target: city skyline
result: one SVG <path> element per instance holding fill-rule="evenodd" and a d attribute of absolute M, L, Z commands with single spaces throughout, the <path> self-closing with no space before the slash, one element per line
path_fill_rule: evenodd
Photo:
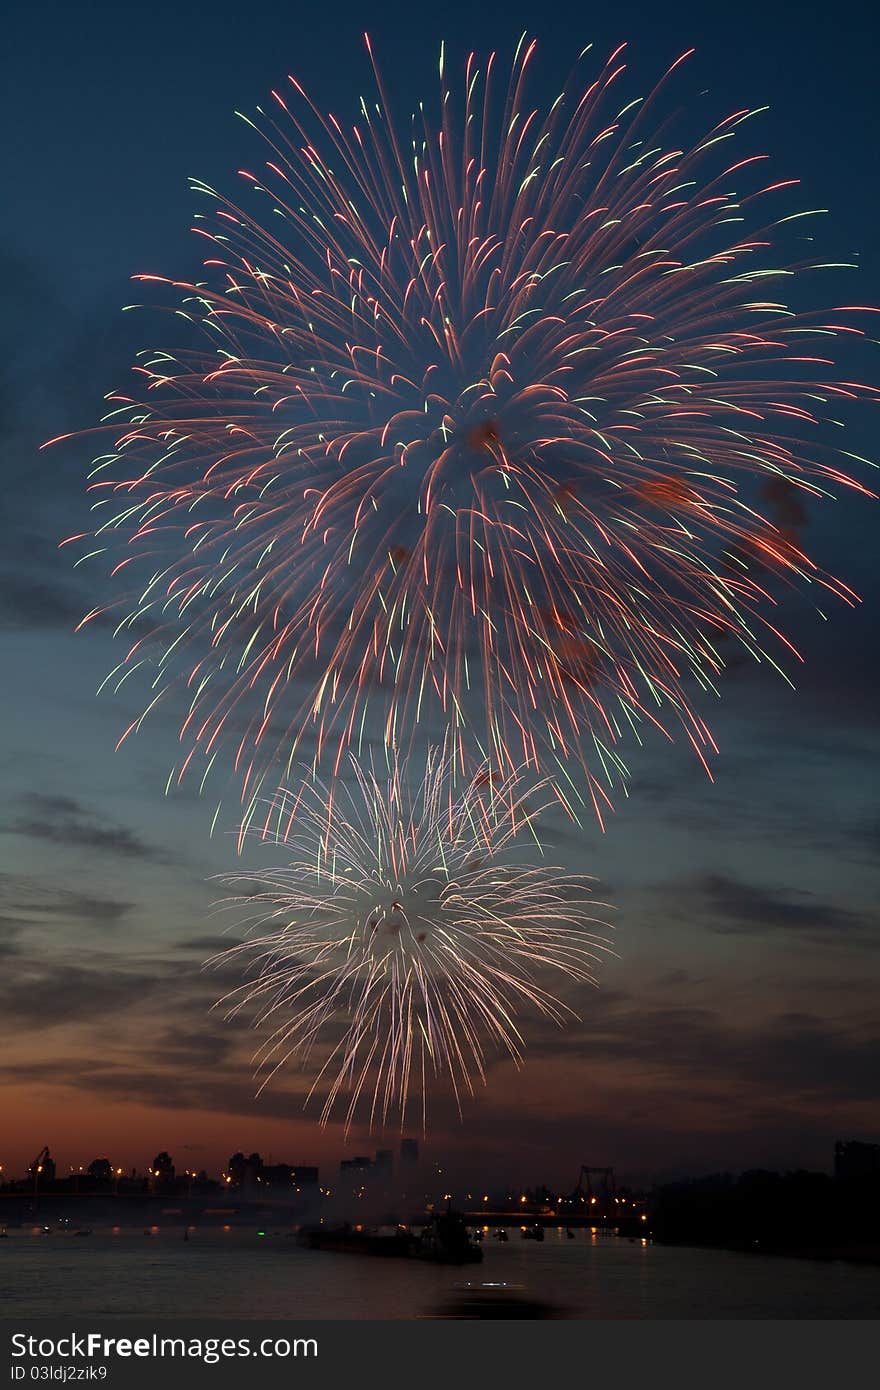
<path fill-rule="evenodd" d="M 274 1155 L 240 1150 L 230 1155 L 218 1176 L 203 1169 L 179 1169 L 171 1153 L 164 1149 L 141 1170 L 117 1165 L 105 1155 L 97 1155 L 87 1163 L 68 1163 L 66 1170 L 56 1162 L 47 1144 L 22 1172 L 15 1173 L 7 1163 L 0 1163 L 0 1187 L 10 1184 L 17 1186 L 44 1173 L 47 1180 L 62 1180 L 85 1173 L 97 1180 L 151 1177 L 215 1177 L 244 1186 L 266 1169 L 275 1174 L 284 1171 L 295 1181 L 318 1181 L 318 1167 L 309 1163 L 291 1163 Z M 442 1166 L 421 1153 L 417 1139 L 402 1137 L 397 1150 L 375 1150 L 373 1158 L 366 1154 L 341 1157 L 334 1171 L 341 1176 L 347 1173 L 371 1173 L 383 1179 L 393 1174 L 434 1180 L 444 1172 Z M 875 1179 L 880 1172 L 880 1144 L 858 1138 L 836 1141 L 826 1166 L 837 1177 L 848 1179 Z M 585 1176 L 589 1187 L 592 1175 L 596 1175 L 602 1186 L 614 1188 L 614 1166 L 581 1166 L 576 1187 L 581 1188 Z"/>

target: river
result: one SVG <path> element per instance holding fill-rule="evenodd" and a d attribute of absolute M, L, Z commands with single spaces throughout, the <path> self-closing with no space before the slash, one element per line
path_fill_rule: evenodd
<path fill-rule="evenodd" d="M 874 1318 L 880 1313 L 880 1268 L 837 1261 L 818 1261 L 669 1246 L 577 1231 L 573 1240 L 550 1228 L 543 1243 L 525 1241 L 514 1227 L 506 1244 L 486 1235 L 483 1263 L 455 1269 L 412 1260 L 374 1258 L 300 1249 L 290 1234 L 268 1228 L 264 1234 L 237 1229 L 195 1230 L 185 1241 L 183 1229 L 96 1231 L 84 1238 L 68 1234 L 35 1235 L 28 1228 L 14 1229 L 0 1243 L 0 1304 L 6 1316 L 109 1316 L 310 1319 L 410 1319 L 435 1316 L 444 1308 L 466 1309 L 489 1298 L 518 1310 L 539 1302 L 557 1315 L 582 1319 L 783 1318 L 823 1319 Z M 467 1285 L 495 1285 L 492 1289 L 466 1289 Z"/>

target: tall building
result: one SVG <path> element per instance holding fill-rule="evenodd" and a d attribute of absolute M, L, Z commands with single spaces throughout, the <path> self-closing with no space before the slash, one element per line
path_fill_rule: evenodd
<path fill-rule="evenodd" d="M 294 1189 L 298 1190 L 303 1186 L 313 1186 L 317 1184 L 318 1178 L 318 1167 L 301 1165 L 297 1166 L 284 1163 L 271 1165 L 263 1165 L 261 1172 L 262 1183 L 267 1186 L 287 1190 Z"/>
<path fill-rule="evenodd" d="M 880 1144 L 857 1141 L 836 1141 L 834 1156 L 834 1176 L 838 1179 L 866 1178 L 880 1175 Z"/>
<path fill-rule="evenodd" d="M 260 1153 L 254 1152 L 246 1157 L 242 1152 L 236 1152 L 228 1161 L 228 1173 L 234 1186 L 244 1191 L 249 1191 L 255 1188 L 262 1180 L 264 1164 Z"/>
<path fill-rule="evenodd" d="M 373 1167 L 373 1162 L 368 1156 L 356 1156 L 350 1159 L 343 1159 L 340 1163 L 340 1174 L 353 1173 L 367 1173 L 371 1171 Z"/>
<path fill-rule="evenodd" d="M 417 1140 L 408 1138 L 402 1138 L 400 1144 L 400 1162 L 402 1168 L 415 1166 L 418 1162 L 419 1158 L 419 1145 Z"/>

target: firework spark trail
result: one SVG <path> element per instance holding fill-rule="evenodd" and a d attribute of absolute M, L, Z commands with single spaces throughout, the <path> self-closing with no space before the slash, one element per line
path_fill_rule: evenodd
<path fill-rule="evenodd" d="M 112 608 L 131 644 L 108 681 L 117 687 L 137 672 L 149 684 L 148 712 L 178 683 L 188 694 L 179 781 L 196 760 L 206 775 L 222 750 L 233 756 L 247 825 L 262 797 L 297 764 L 314 759 L 331 780 L 368 731 L 402 747 L 419 727 L 455 730 L 454 759 L 553 774 L 557 794 L 573 809 L 584 798 L 601 817 L 625 771 L 619 746 L 647 724 L 683 732 L 705 763 L 715 748 L 695 698 L 716 688 L 731 651 L 775 665 L 799 655 L 771 619 L 781 583 L 803 583 L 852 603 L 856 596 L 806 554 L 801 530 L 780 516 L 779 488 L 795 500 L 789 511 L 846 487 L 868 493 L 846 470 L 867 461 L 827 443 L 842 413 L 876 388 L 838 378 L 828 352 L 835 339 L 862 336 L 860 305 L 795 314 L 782 299 L 794 275 L 829 263 L 789 264 L 774 243 L 812 214 L 773 209 L 796 180 L 763 176 L 764 156 L 728 152 L 753 111 L 738 110 L 680 149 L 658 116 L 675 62 L 648 100 L 625 100 L 622 48 L 586 84 L 576 76 L 546 112 L 529 105 L 527 76 L 536 45 L 523 41 L 497 95 L 496 61 L 466 60 L 463 98 L 454 98 L 441 57 L 441 124 L 421 114 L 404 140 L 381 92 L 350 127 L 316 107 L 295 78 L 252 123 L 271 147 L 264 171 L 242 177 L 268 211 L 264 220 L 200 182 L 194 186 L 215 207 L 194 228 L 209 245 L 202 284 L 139 276 L 173 290 L 202 347 L 144 354 L 136 369 L 144 390 L 110 397 L 113 446 L 97 460 L 91 483 L 99 522 L 86 551 L 108 555 L 131 595 Z M 586 794 L 567 770 L 582 763 Z"/>
<path fill-rule="evenodd" d="M 426 1126 L 426 1093 L 432 1079 L 448 1078 L 458 1102 L 485 1076 L 488 1057 L 502 1050 L 520 1062 L 522 1039 L 517 1020 L 522 1011 L 543 1014 L 561 1025 L 576 1016 L 570 1006 L 547 991 L 542 981 L 549 971 L 575 982 L 595 982 L 596 965 L 609 950 L 607 926 L 597 919 L 588 878 L 545 865 L 527 866 L 513 859 L 516 843 L 533 829 L 547 785 L 532 787 L 527 798 L 512 778 L 499 782 L 484 770 L 453 789 L 450 758 L 433 750 L 420 785 L 410 785 L 407 762 L 392 759 L 387 775 L 365 770 L 352 758 L 353 780 L 339 779 L 333 790 L 314 777 L 274 800 L 270 841 L 284 850 L 285 866 L 223 879 L 260 887 L 222 905 L 245 912 L 245 938 L 208 964 L 246 966 L 247 979 L 218 1002 L 229 1017 L 244 1012 L 267 1034 L 255 1058 L 262 1089 L 288 1063 L 313 1074 L 310 1095 L 323 1094 L 322 1122 L 343 1101 L 349 1127 L 363 1098 L 372 1124 L 398 1112 L 403 1125 L 410 1095 L 418 1094 Z"/>

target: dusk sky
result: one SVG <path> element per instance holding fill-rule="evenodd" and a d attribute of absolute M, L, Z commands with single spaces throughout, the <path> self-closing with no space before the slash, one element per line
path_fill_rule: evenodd
<path fill-rule="evenodd" d="M 157 2 L 142 9 L 13 3 L 6 25 L 0 394 L 3 541 L 0 586 L 3 811 L 0 816 L 0 1164 L 19 1171 L 48 1142 L 62 1172 L 99 1154 L 141 1169 L 163 1147 L 183 1166 L 218 1168 L 236 1148 L 319 1165 L 394 1143 L 396 1135 L 318 1126 L 291 1071 L 256 1099 L 249 1032 L 208 1011 L 221 983 L 200 966 L 220 938 L 210 876 L 234 867 L 234 824 L 208 839 L 215 798 L 163 791 L 177 748 L 177 724 L 162 715 L 114 754 L 116 738 L 139 710 L 135 697 L 94 694 L 117 657 L 107 629 L 72 630 L 96 599 L 88 566 L 74 572 L 59 539 L 89 526 L 84 486 L 89 440 L 38 453 L 45 438 L 90 427 L 138 349 L 162 338 L 156 315 L 120 313 L 132 300 L 131 273 L 194 274 L 190 174 L 233 190 L 236 170 L 259 157 L 260 141 L 232 112 L 250 109 L 292 71 L 326 108 L 351 115 L 370 78 L 360 33 L 367 27 L 401 115 L 424 94 L 434 97 L 439 40 L 460 61 L 471 47 L 510 55 L 523 28 L 537 35 L 548 99 L 589 40 L 601 56 L 625 39 L 637 89 L 647 88 L 685 47 L 697 49 L 675 99 L 707 102 L 713 114 L 770 103 L 750 137 L 780 174 L 803 180 L 791 206 L 831 209 L 812 229 L 827 260 L 859 260 L 843 302 L 880 304 L 875 157 L 878 136 L 871 6 L 851 6 L 814 25 L 782 6 L 677 4 L 670 20 L 657 5 L 454 5 L 433 10 L 400 5 Z M 767 668 L 731 671 L 720 704 L 700 703 L 720 746 L 712 784 L 689 750 L 654 739 L 632 756 L 633 782 L 607 827 L 549 825 L 554 858 L 599 880 L 598 896 L 614 903 L 615 951 L 598 988 L 568 994 L 583 1020 L 563 1032 L 533 1022 L 522 1071 L 500 1059 L 460 1120 L 448 1098 L 438 1101 L 424 1150 L 457 1170 L 573 1185 L 582 1162 L 640 1177 L 751 1167 L 829 1167 L 835 1138 L 880 1139 L 880 977 L 877 634 L 879 608 L 877 503 L 847 500 L 809 513 L 810 550 L 863 597 L 857 611 L 832 602 L 822 623 L 802 594 L 784 605 L 784 623 L 806 658 L 793 692 Z M 874 455 L 877 422 L 865 407 L 847 447 Z"/>

